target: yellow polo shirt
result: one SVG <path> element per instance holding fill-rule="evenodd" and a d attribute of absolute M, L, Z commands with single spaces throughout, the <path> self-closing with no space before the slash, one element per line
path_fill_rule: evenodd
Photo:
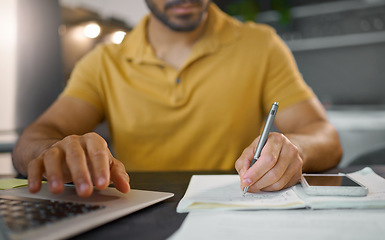
<path fill-rule="evenodd" d="M 242 23 L 220 11 L 215 5 L 211 4 L 209 8 L 208 22 L 202 38 L 195 44 L 190 57 L 180 70 L 176 70 L 157 58 L 146 37 L 147 15 L 127 36 L 121 45 L 102 45 L 97 47 L 87 55 L 76 65 L 68 84 L 62 95 L 81 99 L 95 106 L 105 117 L 109 124 L 111 138 L 116 156 L 123 163 L 128 171 L 199 170 L 211 170 L 215 169 L 228 170 L 234 169 L 234 163 L 244 149 L 259 135 L 264 119 L 273 102 L 279 101 L 281 110 L 298 102 L 315 97 L 312 91 L 303 81 L 291 53 L 272 28 L 256 23 Z"/>

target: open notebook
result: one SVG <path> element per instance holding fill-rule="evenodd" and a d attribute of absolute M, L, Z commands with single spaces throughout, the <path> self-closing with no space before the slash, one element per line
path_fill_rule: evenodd
<path fill-rule="evenodd" d="M 191 179 L 187 190 L 177 207 L 177 212 L 205 211 L 222 210 L 245 210 L 268 209 L 284 209 L 305 208 L 320 209 L 343 208 L 385 208 L 385 179 L 374 173 L 371 168 L 365 168 L 360 171 L 348 174 L 348 175 L 368 188 L 369 192 L 367 196 L 363 197 L 313 196 L 306 195 L 300 184 L 282 191 L 272 192 L 247 193 L 244 197 L 240 187 L 240 180 L 238 175 L 194 175 Z"/>
<path fill-rule="evenodd" d="M 121 193 L 114 188 L 108 188 L 102 191 L 95 191 L 90 197 L 86 198 L 78 197 L 74 186 L 66 185 L 64 192 L 59 195 L 54 195 L 49 192 L 47 184 L 43 184 L 40 192 L 36 194 L 29 193 L 28 188 L 24 187 L 4 190 L 0 190 L 0 239 L 26 239 L 30 240 L 37 239 L 62 239 L 70 237 L 126 215 L 174 196 L 172 193 L 137 190 L 132 190 L 126 194 Z"/>

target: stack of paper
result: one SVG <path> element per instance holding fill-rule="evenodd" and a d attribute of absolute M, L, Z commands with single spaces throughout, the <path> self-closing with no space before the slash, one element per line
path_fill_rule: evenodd
<path fill-rule="evenodd" d="M 307 196 L 300 185 L 278 192 L 247 193 L 244 198 L 240 186 L 240 180 L 238 175 L 207 175 L 193 176 L 185 195 L 177 206 L 177 212 L 190 212 L 179 230 L 171 236 L 169 240 L 210 239 L 268 239 L 303 240 L 344 239 L 355 240 L 383 239 L 385 232 L 385 179 L 377 175 L 369 168 L 348 175 L 367 187 L 370 191 L 366 197 L 331 197 Z M 243 210 L 241 211 L 226 211 L 228 210 Z M 308 208 L 324 210 L 310 210 Z M 276 209 L 271 211 L 266 209 Z"/>
<path fill-rule="evenodd" d="M 180 228 L 169 240 L 211 240 L 215 239 L 224 240 L 244 239 L 273 240 L 357 240 L 377 240 L 384 239 L 385 233 L 385 209 L 358 209 L 318 210 L 299 209 L 295 210 L 269 210 L 247 211 L 218 211 L 214 213 L 205 211 L 195 212 L 190 212 Z"/>

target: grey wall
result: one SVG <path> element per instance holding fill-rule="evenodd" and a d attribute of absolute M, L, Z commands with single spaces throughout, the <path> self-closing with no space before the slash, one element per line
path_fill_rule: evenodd
<path fill-rule="evenodd" d="M 382 43 L 333 48 L 317 50 L 294 52 L 295 57 L 297 62 L 306 82 L 312 87 L 322 102 L 326 104 L 339 105 L 385 105 L 385 41 Z"/>
<path fill-rule="evenodd" d="M 16 107 L 16 126 L 20 131 L 34 120 L 56 99 L 62 88 L 63 79 L 61 59 L 61 49 L 58 28 L 60 25 L 60 10 L 58 0 L 18 0 L 17 15 L 18 26 L 17 27 L 17 64 Z"/>

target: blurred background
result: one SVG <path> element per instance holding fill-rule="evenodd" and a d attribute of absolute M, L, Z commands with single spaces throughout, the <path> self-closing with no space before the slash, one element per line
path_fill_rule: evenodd
<path fill-rule="evenodd" d="M 243 21 L 255 21 L 273 26 L 292 51 L 305 80 L 312 88 L 326 108 L 329 118 L 338 130 L 344 149 L 344 155 L 339 167 L 344 167 L 354 163 L 356 159 L 365 154 L 385 148 L 385 0 L 225 0 L 215 1 L 221 9 Z M 149 12 L 143 0 L 128 1 L 124 0 L 0 0 L 0 68 L 2 75 L 0 83 L 0 174 L 14 171 L 10 162 L 10 153 L 21 131 L 41 114 L 56 98 L 63 88 L 76 62 L 99 43 L 110 43 L 119 44 L 127 33 Z M 105 126 L 101 125 L 98 131 L 108 139 L 108 133 Z"/>

